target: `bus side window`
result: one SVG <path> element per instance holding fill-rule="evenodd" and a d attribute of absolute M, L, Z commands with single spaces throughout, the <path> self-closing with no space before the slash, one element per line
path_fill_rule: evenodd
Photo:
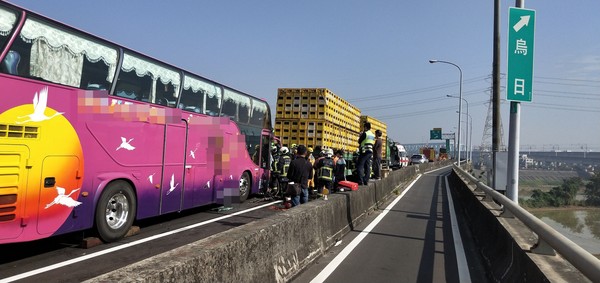
<path fill-rule="evenodd" d="M 123 62 L 115 90 L 115 95 L 126 98 L 153 103 L 155 102 L 155 95 L 153 87 L 153 79 L 150 72 L 148 70 L 151 63 L 125 53 Z"/>
<path fill-rule="evenodd" d="M 120 97 L 137 100 L 142 100 L 141 89 L 136 81 L 132 79 L 132 74 L 126 72 L 122 72 L 119 77 L 115 91 L 115 95 Z"/>
<path fill-rule="evenodd" d="M 32 43 L 25 42 L 21 36 L 18 36 L 14 41 L 9 52 L 9 53 L 18 54 L 19 59 L 17 64 L 10 67 L 14 67 L 13 72 L 15 72 L 10 74 L 17 75 L 23 77 L 31 78 L 30 71 L 30 58 Z M 8 73 L 8 66 L 5 67 L 3 61 L 2 68 L 2 72 Z M 14 62 L 6 62 L 6 64 L 14 64 Z M 8 56 L 8 53 L 4 60 L 7 60 Z"/>
<path fill-rule="evenodd" d="M 16 12 L 6 7 L 0 6 L 0 49 L 7 43 L 14 28 L 17 22 L 18 17 Z M 19 52 L 10 50 L 2 61 L 1 68 L 1 72 L 14 75 L 18 75 L 18 65 L 21 59 Z"/>
<path fill-rule="evenodd" d="M 199 78 L 186 75 L 184 80 L 184 84 L 180 104 L 186 105 L 182 109 L 211 116 L 218 116 L 220 112 L 220 107 L 222 96 L 222 89 L 217 85 Z"/>
<path fill-rule="evenodd" d="M 161 83 L 163 82 L 158 81 L 157 84 L 156 97 L 157 95 L 157 103 L 161 105 L 171 107 L 175 107 L 177 101 L 176 94 L 174 88 L 174 87 L 171 83 L 165 84 Z"/>
<path fill-rule="evenodd" d="M 15 39 L 8 54 L 1 63 L 3 72 L 15 75 L 85 89 L 107 89 L 113 81 L 117 62 L 117 48 L 99 40 L 94 39 L 78 31 L 43 20 L 30 15 L 25 22 L 19 35 Z M 0 27 L 0 33 L 4 31 Z"/>
<path fill-rule="evenodd" d="M 180 108 L 184 110 L 196 113 L 201 113 L 202 101 L 202 95 L 204 95 L 200 92 L 195 92 L 190 88 L 186 89 L 185 87 L 181 94 L 182 96 L 180 101 L 179 108 Z"/>
<path fill-rule="evenodd" d="M 14 75 L 18 75 L 18 67 L 21 57 L 19 53 L 15 51 L 12 50 L 8 52 L 8 53 L 5 57 L 2 62 L 2 71 L 5 73 Z"/>
<path fill-rule="evenodd" d="M 115 72 L 110 67 L 101 60 L 97 62 L 92 62 L 86 59 L 83 63 L 82 75 L 80 88 L 91 90 L 107 90 L 112 82 L 108 80 L 114 75 L 110 72 Z"/>
<path fill-rule="evenodd" d="M 226 117 L 228 117 L 235 121 L 237 121 L 237 112 L 238 104 L 232 99 L 224 99 L 223 105 L 222 107 L 221 116 Z"/>
<path fill-rule="evenodd" d="M 238 118 L 239 122 L 244 123 L 248 123 L 250 118 L 250 105 L 242 104 L 239 105 L 238 114 Z"/>

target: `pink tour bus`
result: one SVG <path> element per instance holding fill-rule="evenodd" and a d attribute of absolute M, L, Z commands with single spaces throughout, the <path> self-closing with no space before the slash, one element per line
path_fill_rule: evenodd
<path fill-rule="evenodd" d="M 268 183 L 272 129 L 269 106 L 265 101 L 39 15 L 0 1 L 0 192 L 0 243 L 31 241 L 69 232 L 93 228 L 101 239 L 108 242 L 122 238 L 136 220 L 229 200 L 243 201 Z"/>

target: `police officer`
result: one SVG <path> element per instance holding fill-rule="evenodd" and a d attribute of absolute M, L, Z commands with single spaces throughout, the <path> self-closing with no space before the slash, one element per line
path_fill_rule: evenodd
<path fill-rule="evenodd" d="M 375 142 L 375 134 L 371 130 L 371 125 L 369 122 L 365 122 L 364 126 L 364 130 L 358 140 L 359 146 L 359 155 L 357 163 L 357 169 L 359 178 L 358 183 L 360 185 L 367 185 L 369 180 L 372 166 L 373 146 Z"/>

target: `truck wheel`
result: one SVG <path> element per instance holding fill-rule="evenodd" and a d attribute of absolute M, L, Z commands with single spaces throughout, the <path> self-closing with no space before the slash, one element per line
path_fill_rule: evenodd
<path fill-rule="evenodd" d="M 136 199 L 131 186 L 127 181 L 115 181 L 106 186 L 99 200 L 96 208 L 95 219 L 97 231 L 101 239 L 105 242 L 112 242 L 123 238 L 132 226 L 136 213 Z"/>

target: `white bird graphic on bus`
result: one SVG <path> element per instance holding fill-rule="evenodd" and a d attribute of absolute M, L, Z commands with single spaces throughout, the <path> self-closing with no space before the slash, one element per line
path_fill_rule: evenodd
<path fill-rule="evenodd" d="M 132 138 L 128 140 L 124 137 L 121 137 L 121 141 L 122 141 L 120 145 L 116 150 L 118 150 L 122 148 L 130 151 L 135 149 L 136 148 L 129 143 L 134 139 Z"/>
<path fill-rule="evenodd" d="M 195 157 L 195 153 L 198 149 L 199 148 L 194 148 L 196 149 L 190 151 L 190 155 L 193 159 L 197 158 Z"/>
<path fill-rule="evenodd" d="M 153 183 L 153 176 L 157 173 L 154 173 L 148 176 L 148 179 L 152 185 Z"/>
<path fill-rule="evenodd" d="M 180 183 L 175 184 L 174 175 L 173 173 L 170 181 L 170 188 L 168 192 L 167 193 L 168 196 L 172 191 L 176 190 L 175 189 L 179 184 Z"/>
<path fill-rule="evenodd" d="M 68 195 L 64 195 L 66 191 L 65 188 L 59 187 L 57 185 L 56 189 L 58 194 L 56 198 L 50 203 L 46 205 L 45 209 L 47 209 L 52 206 L 56 204 L 58 204 L 69 207 L 75 207 L 81 204 L 82 202 L 77 201 L 71 198 L 70 195 L 79 190 L 79 188 L 71 191 Z"/>
<path fill-rule="evenodd" d="M 30 119 L 23 121 L 18 121 L 15 123 L 20 124 L 28 122 L 39 122 L 43 121 L 48 120 L 58 115 L 61 115 L 65 112 L 57 112 L 50 116 L 46 116 L 44 112 L 45 112 L 47 104 L 48 96 L 48 87 L 44 87 L 39 93 L 36 92 L 33 99 L 33 103 L 34 109 L 33 113 L 28 115 L 17 117 L 17 119 L 21 119 L 27 117 Z"/>

